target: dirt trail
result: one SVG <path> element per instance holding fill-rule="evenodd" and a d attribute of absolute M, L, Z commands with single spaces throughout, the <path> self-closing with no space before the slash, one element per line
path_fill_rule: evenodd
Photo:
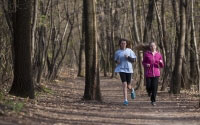
<path fill-rule="evenodd" d="M 65 78 L 61 78 L 53 83 L 46 85 L 52 89 L 52 93 L 47 94 L 45 93 L 38 95 L 35 100 L 29 100 L 26 104 L 25 108 L 20 113 L 16 114 L 12 113 L 9 115 L 4 116 L 0 116 L 0 125 L 13 125 L 17 124 L 24 125 L 105 125 L 103 124 L 110 125 L 200 125 L 200 110 L 194 107 L 199 103 L 197 97 L 185 94 L 181 94 L 176 96 L 171 96 L 166 92 L 158 92 L 157 105 L 153 107 L 150 103 L 149 98 L 145 92 L 136 92 L 137 96 L 135 100 L 131 100 L 130 93 L 128 98 L 129 102 L 129 106 L 123 106 L 123 100 L 122 95 L 121 84 L 119 80 L 115 79 L 101 78 L 101 88 L 103 100 L 104 102 L 100 103 L 93 101 L 86 102 L 81 100 L 84 90 L 84 78 L 77 78 L 72 80 Z"/>

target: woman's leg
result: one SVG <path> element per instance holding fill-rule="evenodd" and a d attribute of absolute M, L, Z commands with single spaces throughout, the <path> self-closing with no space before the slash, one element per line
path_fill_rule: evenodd
<path fill-rule="evenodd" d="M 131 91 L 132 91 L 131 80 L 131 78 L 132 74 L 130 73 L 126 73 L 127 88 Z"/>
<path fill-rule="evenodd" d="M 158 85 L 158 81 L 159 77 L 153 77 L 152 79 L 151 86 L 152 84 L 151 88 L 152 92 L 151 100 L 152 102 L 156 102 L 156 98 Z"/>
<path fill-rule="evenodd" d="M 124 101 L 128 101 L 127 98 L 127 82 L 123 82 L 122 85 L 123 89 Z"/>
<path fill-rule="evenodd" d="M 126 73 L 127 87 L 131 94 L 131 98 L 134 99 L 135 99 L 136 95 L 135 94 L 134 88 L 132 88 L 131 83 L 132 73 Z"/>
<path fill-rule="evenodd" d="M 151 83 L 152 79 L 150 77 L 146 77 L 146 90 L 148 94 L 149 98 L 150 97 L 152 92 Z"/>
<path fill-rule="evenodd" d="M 122 87 L 123 91 L 124 101 L 128 101 L 127 98 L 127 85 L 126 74 L 122 72 L 120 72 L 120 76 L 122 83 Z"/>

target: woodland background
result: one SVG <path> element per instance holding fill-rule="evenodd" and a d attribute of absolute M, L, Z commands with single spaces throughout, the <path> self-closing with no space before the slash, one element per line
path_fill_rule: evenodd
<path fill-rule="evenodd" d="M 125 125 L 136 124 L 143 124 L 147 125 L 152 124 L 172 124 L 176 125 L 183 124 L 199 124 L 200 93 L 200 65 L 199 61 L 200 53 L 200 0 L 0 0 L 0 124 L 43 124 L 41 125 L 58 124 L 121 124 Z M 122 91 L 119 76 L 114 73 L 115 64 L 114 59 L 114 53 L 119 48 L 118 42 L 121 37 L 130 40 L 131 49 L 137 54 L 137 60 L 134 64 L 133 84 L 135 88 L 137 96 L 135 100 L 130 100 L 130 105 L 127 107 L 122 106 Z M 145 91 L 145 85 L 144 70 L 142 66 L 143 51 L 142 46 L 147 44 L 152 41 L 156 42 L 158 49 L 163 55 L 165 66 L 162 70 L 162 74 L 159 80 L 158 104 L 155 108 L 150 105 L 149 99 Z"/>
<path fill-rule="evenodd" d="M 135 85 L 137 90 L 142 90 L 145 88 L 144 83 L 143 68 L 141 64 L 143 53 L 138 46 L 153 41 L 157 43 L 159 50 L 163 55 L 165 64 L 160 81 L 161 91 L 167 90 L 171 93 L 178 94 L 183 90 L 188 90 L 192 89 L 198 93 L 200 86 L 200 70 L 199 66 L 200 48 L 200 0 L 99 0 L 90 2 L 78 0 L 35 0 L 31 1 L 21 0 L 0 0 L 0 81 L 0 93 L 3 97 L 9 90 L 9 93 L 17 96 L 34 98 L 34 90 L 39 91 L 43 87 L 40 82 L 47 81 L 52 81 L 58 78 L 60 72 L 66 70 L 80 77 L 86 77 L 84 99 L 90 99 L 101 100 L 99 73 L 103 76 L 112 78 L 117 76 L 114 72 L 115 64 L 113 59 L 114 53 L 118 48 L 118 41 L 121 37 L 131 40 L 131 47 L 138 57 L 136 63 L 134 63 L 134 75 L 133 79 L 137 81 Z M 97 79 L 92 79 L 95 83 L 89 82 L 92 76 L 88 77 L 87 72 L 91 73 L 90 69 L 93 64 L 96 64 L 92 68 Z M 92 93 L 94 89 L 98 89 L 96 93 Z M 92 95 L 88 98 L 87 91 Z M 91 90 L 86 89 L 92 86 Z M 95 54 L 90 56 L 90 52 Z M 89 22 L 91 18 L 93 23 Z"/>

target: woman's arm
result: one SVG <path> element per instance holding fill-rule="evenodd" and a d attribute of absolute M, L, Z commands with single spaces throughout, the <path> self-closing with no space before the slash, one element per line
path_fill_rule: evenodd
<path fill-rule="evenodd" d="M 134 51 L 130 49 L 130 55 L 125 55 L 125 56 L 129 62 L 134 63 L 132 62 L 136 62 L 136 58 L 137 58 L 134 52 L 132 52 Z"/>
<path fill-rule="evenodd" d="M 132 63 L 136 61 L 136 58 L 132 58 L 129 56 L 127 57 L 128 61 L 132 62 Z"/>
<path fill-rule="evenodd" d="M 147 58 L 148 58 L 146 53 L 144 53 L 144 55 L 142 63 L 144 67 L 148 67 L 150 65 Z"/>
<path fill-rule="evenodd" d="M 114 60 L 116 64 L 120 64 L 120 60 L 119 57 L 120 59 L 118 51 L 115 52 Z"/>
<path fill-rule="evenodd" d="M 164 65 L 163 59 L 160 53 L 159 65 L 161 69 L 162 67 L 163 69 Z"/>

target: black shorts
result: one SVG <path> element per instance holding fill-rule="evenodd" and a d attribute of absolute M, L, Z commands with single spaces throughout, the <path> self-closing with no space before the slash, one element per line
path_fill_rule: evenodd
<path fill-rule="evenodd" d="M 120 77 L 122 82 L 127 82 L 127 84 L 130 84 L 131 82 L 131 74 L 133 73 L 128 73 L 120 72 L 119 75 L 120 73 Z"/>

